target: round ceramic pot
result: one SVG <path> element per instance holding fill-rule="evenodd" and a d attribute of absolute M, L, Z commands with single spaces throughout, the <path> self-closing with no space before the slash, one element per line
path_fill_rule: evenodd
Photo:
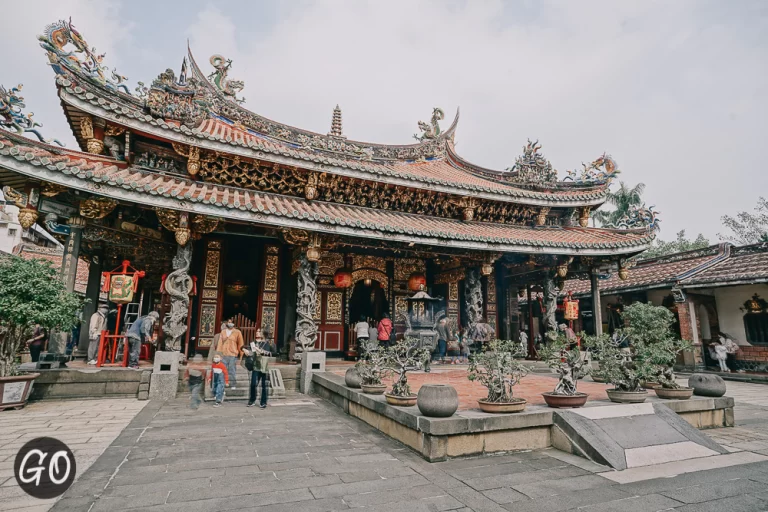
<path fill-rule="evenodd" d="M 33 381 L 41 374 L 37 373 L 30 373 L 14 376 L 4 377 L 0 377 L 0 411 L 12 408 L 23 408 L 26 404 L 32 389 Z"/>
<path fill-rule="evenodd" d="M 411 395 L 406 397 L 398 396 L 386 393 L 385 398 L 388 403 L 395 406 L 408 407 L 416 405 L 417 401 L 417 395 Z"/>
<path fill-rule="evenodd" d="M 371 385 L 361 384 L 362 392 L 368 394 L 379 395 L 383 394 L 387 387 L 383 384 L 377 385 Z"/>
<path fill-rule="evenodd" d="M 614 389 L 605 390 L 611 402 L 624 403 L 642 403 L 648 398 L 648 392 L 644 390 L 642 391 L 619 391 Z"/>
<path fill-rule="evenodd" d="M 640 383 L 641 387 L 642 387 L 646 389 L 656 389 L 662 386 L 661 385 L 661 384 L 657 382 L 645 382 L 645 381 Z"/>
<path fill-rule="evenodd" d="M 424 416 L 431 417 L 450 417 L 455 413 L 459 405 L 459 399 L 456 389 L 449 385 L 439 384 L 425 384 L 419 389 L 417 403 L 419 410 Z"/>
<path fill-rule="evenodd" d="M 654 389 L 656 394 L 659 398 L 666 399 L 685 400 L 690 399 L 692 395 L 694 390 L 691 388 L 667 389 L 662 387 L 658 387 Z"/>
<path fill-rule="evenodd" d="M 563 395 L 551 393 L 541 393 L 545 401 L 549 407 L 556 408 L 575 408 L 582 407 L 587 401 L 589 395 L 585 393 L 577 393 L 573 395 Z"/>
<path fill-rule="evenodd" d="M 494 413 L 514 413 L 523 411 L 527 403 L 525 399 L 516 399 L 512 402 L 496 403 L 483 400 L 478 400 L 479 407 L 483 412 Z"/>
<path fill-rule="evenodd" d="M 361 386 L 362 380 L 360 376 L 355 367 L 351 367 L 346 371 L 345 376 L 345 385 L 350 388 L 360 388 Z"/>

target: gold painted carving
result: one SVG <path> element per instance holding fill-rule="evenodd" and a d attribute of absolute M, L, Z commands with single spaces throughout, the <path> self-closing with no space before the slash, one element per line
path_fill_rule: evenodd
<path fill-rule="evenodd" d="M 402 313 L 407 314 L 408 308 L 407 302 L 405 296 L 396 296 L 395 301 L 395 309 L 397 313 Z"/>
<path fill-rule="evenodd" d="M 277 293 L 273 292 L 265 292 L 263 295 L 263 301 L 265 302 L 269 302 L 273 303 L 277 302 Z"/>
<path fill-rule="evenodd" d="M 101 219 L 107 216 L 114 210 L 118 203 L 116 200 L 108 198 L 96 197 L 92 197 L 86 200 L 80 202 L 80 216 L 90 219 Z"/>
<path fill-rule="evenodd" d="M 278 279 L 278 257 L 274 255 L 268 255 L 266 258 L 264 285 L 264 291 L 277 291 Z"/>
<path fill-rule="evenodd" d="M 362 280 L 369 279 L 379 282 L 384 288 L 389 289 L 389 282 L 388 278 L 384 272 L 379 271 L 375 269 L 364 268 L 352 271 L 352 277 L 354 284 Z"/>
<path fill-rule="evenodd" d="M 217 288 L 218 286 L 220 256 L 221 252 L 214 250 L 209 250 L 207 256 L 205 270 L 204 287 L 209 288 Z"/>
<path fill-rule="evenodd" d="M 314 307 L 312 314 L 315 321 L 321 321 L 321 315 L 322 293 L 319 289 L 316 292 L 316 297 Z"/>
<path fill-rule="evenodd" d="M 54 197 L 68 189 L 64 186 L 47 182 L 42 183 L 41 193 L 42 195 L 49 198 Z"/>
<path fill-rule="evenodd" d="M 328 292 L 326 295 L 326 321 L 331 322 L 342 322 L 342 292 Z"/>
<path fill-rule="evenodd" d="M 201 337 L 210 336 L 214 336 L 216 327 L 216 320 L 217 304 L 204 304 L 201 308 L 200 320 L 199 335 Z"/>
<path fill-rule="evenodd" d="M 205 300 L 217 300 L 218 298 L 218 290 L 216 289 L 204 289 L 202 293 L 202 298 Z"/>
<path fill-rule="evenodd" d="M 316 173 L 310 173 L 307 177 L 307 181 L 305 185 L 305 198 L 309 200 L 314 200 L 317 196 L 317 192 L 318 178 Z"/>
<path fill-rule="evenodd" d="M 86 116 L 81 118 L 80 123 L 80 129 L 81 137 L 87 140 L 94 138 L 93 125 L 92 117 Z"/>
<path fill-rule="evenodd" d="M 211 240 L 210 242 L 209 240 L 207 247 L 210 249 L 221 249 L 221 241 L 217 240 Z"/>
<path fill-rule="evenodd" d="M 367 255 L 353 255 L 353 269 L 372 268 L 380 271 L 386 274 L 386 260 L 382 257 Z"/>
<path fill-rule="evenodd" d="M 450 301 L 458 301 L 459 299 L 458 287 L 458 283 L 459 282 L 456 281 L 448 283 L 449 290 L 448 297 Z"/>
<path fill-rule="evenodd" d="M 103 153 L 104 147 L 104 142 L 100 140 L 94 138 L 87 140 L 86 145 L 87 152 L 91 154 L 99 155 Z"/>
<path fill-rule="evenodd" d="M 263 306 L 262 311 L 261 325 L 262 331 L 266 338 L 273 339 L 274 335 L 276 331 L 276 307 L 272 306 Z"/>
<path fill-rule="evenodd" d="M 203 160 L 210 162 L 216 158 L 216 153 L 206 152 L 201 153 L 200 147 L 194 146 L 188 146 L 178 143 L 172 142 L 173 149 L 178 154 L 187 158 L 187 170 L 190 175 L 195 176 L 200 172 Z"/>
<path fill-rule="evenodd" d="M 333 276 L 337 270 L 344 266 L 343 256 L 339 253 L 333 252 L 325 252 L 322 256 L 318 266 L 319 275 Z"/>
<path fill-rule="evenodd" d="M 580 208 L 579 225 L 582 227 L 588 227 L 591 209 L 590 205 L 585 207 Z"/>
<path fill-rule="evenodd" d="M 30 208 L 23 208 L 19 210 L 18 216 L 18 221 L 22 228 L 26 230 L 30 228 L 37 221 L 38 215 L 37 210 Z"/>
<path fill-rule="evenodd" d="M 487 301 L 490 303 L 495 303 L 497 298 L 496 285 L 495 279 L 489 279 L 487 285 Z"/>
<path fill-rule="evenodd" d="M 279 254 L 279 247 L 269 245 L 271 246 L 267 246 L 266 250 L 268 254 Z"/>
<path fill-rule="evenodd" d="M 394 260 L 394 275 L 395 281 L 407 281 L 412 273 L 417 272 L 426 272 L 426 265 L 424 260 L 415 258 L 402 258 Z"/>
<path fill-rule="evenodd" d="M 546 223 L 547 217 L 551 209 L 550 207 L 540 207 L 536 217 L 536 226 L 544 226 Z"/>
<path fill-rule="evenodd" d="M 125 131 L 126 129 L 123 127 L 116 126 L 112 125 L 107 125 L 106 129 L 105 130 L 105 135 L 108 136 L 112 136 L 114 137 L 122 135 Z"/>

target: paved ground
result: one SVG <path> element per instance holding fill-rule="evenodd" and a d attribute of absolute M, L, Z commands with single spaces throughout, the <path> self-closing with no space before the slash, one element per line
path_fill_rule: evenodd
<path fill-rule="evenodd" d="M 226 510 L 313 512 L 359 508 L 374 511 L 544 511 L 581 510 L 586 512 L 675 510 L 684 512 L 715 511 L 768 511 L 768 461 L 670 476 L 669 471 L 649 471 L 648 479 L 622 485 L 597 474 L 607 469 L 552 449 L 429 464 L 406 448 L 320 400 L 300 398 L 273 402 L 268 409 L 248 408 L 241 402 L 228 403 L 217 409 L 205 404 L 199 411 L 189 411 L 181 398 L 167 403 L 108 400 L 77 402 L 42 402 L 22 411 L 0 414 L 0 472 L 0 510 L 47 511 L 51 504 L 21 497 L 9 470 L 22 438 L 35 437 L 37 432 L 52 433 L 69 443 L 78 458 L 80 476 L 64 497 L 53 506 L 54 511 L 146 510 L 156 512 Z M 729 395 L 737 397 L 737 428 L 707 431 L 732 449 L 768 453 L 768 406 L 763 405 L 768 386 L 729 382 Z M 733 453 L 735 463 L 751 453 Z M 85 472 L 80 469 L 98 457 Z"/>
<path fill-rule="evenodd" d="M 26 512 L 48 511 L 56 500 L 42 501 L 28 496 L 18 486 L 13 475 L 13 465 L 17 452 L 26 442 L 37 437 L 52 436 L 64 442 L 73 450 L 80 474 L 84 473 L 90 466 L 118 436 L 136 415 L 148 403 L 133 400 L 117 399 L 43 402 L 31 404 L 21 410 L 0 411 L 0 510 L 16 510 Z"/>

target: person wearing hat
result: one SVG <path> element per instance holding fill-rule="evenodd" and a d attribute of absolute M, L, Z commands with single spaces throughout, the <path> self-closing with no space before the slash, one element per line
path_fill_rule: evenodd
<path fill-rule="evenodd" d="M 87 351 L 87 365 L 96 365 L 97 361 L 101 332 L 107 328 L 108 305 L 102 302 L 98 307 L 97 311 L 91 315 L 89 323 L 89 343 Z"/>
<path fill-rule="evenodd" d="M 159 319 L 159 312 L 153 311 L 145 316 L 139 317 L 130 327 L 126 333 L 129 344 L 129 366 L 135 369 L 139 369 L 139 359 L 142 342 L 153 339 L 153 334 L 155 322 Z"/>

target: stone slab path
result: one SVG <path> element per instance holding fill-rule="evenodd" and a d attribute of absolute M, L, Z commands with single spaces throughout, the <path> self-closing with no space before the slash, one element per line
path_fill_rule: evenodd
<path fill-rule="evenodd" d="M 586 512 L 676 510 L 685 512 L 714 510 L 745 511 L 768 510 L 768 461 L 749 452 L 727 454 L 732 457 L 730 466 L 621 484 L 599 475 L 608 468 L 552 449 L 430 464 L 401 445 L 321 400 L 308 398 L 273 402 L 268 409 L 248 408 L 241 402 L 229 402 L 218 409 L 206 404 L 197 411 L 186 409 L 186 400 L 178 399 L 164 403 L 150 402 L 51 510 L 60 511 L 148 510 L 153 512 L 226 510 L 312 512 L 355 509 L 370 511 L 542 511 L 581 510 Z"/>
<path fill-rule="evenodd" d="M 49 510 L 57 500 L 39 500 L 26 495 L 18 485 L 12 472 L 16 454 L 23 445 L 34 438 L 48 436 L 56 438 L 67 444 L 75 455 L 79 475 L 83 475 L 119 435 L 134 417 L 147 405 L 146 401 L 118 399 L 59 401 L 32 403 L 20 410 L 11 410 L 0 412 L 0 510 L 10 510 L 28 512 L 43 512 Z"/>

